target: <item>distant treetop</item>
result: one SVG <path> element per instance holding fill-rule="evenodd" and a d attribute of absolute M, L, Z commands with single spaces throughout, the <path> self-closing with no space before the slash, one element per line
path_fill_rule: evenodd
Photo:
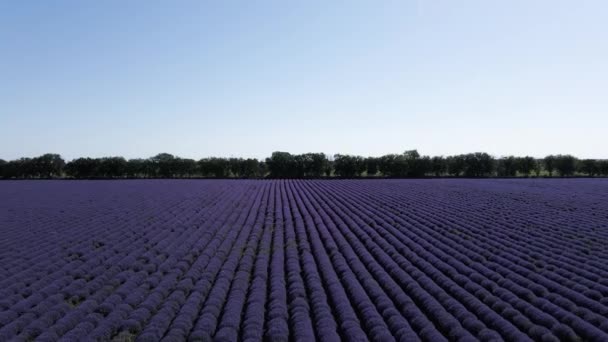
<path fill-rule="evenodd" d="M 126 159 L 122 157 L 84 158 L 77 158 L 66 163 L 59 154 L 46 154 L 33 158 L 22 158 L 10 161 L 0 160 L 0 177 L 4 179 L 33 179 L 66 178 L 84 179 L 93 178 L 295 178 L 313 178 L 330 177 L 345 178 L 368 177 L 391 177 L 396 178 L 419 177 L 475 177 L 584 176 L 608 176 L 608 160 L 585 159 L 580 160 L 570 155 L 551 155 L 539 160 L 529 156 L 520 157 L 510 156 L 496 158 L 484 152 L 479 152 L 450 156 L 424 156 L 419 154 L 417 150 L 409 150 L 399 154 L 389 154 L 379 157 L 368 157 L 340 154 L 329 157 L 323 153 L 292 154 L 288 152 L 273 152 L 271 156 L 262 161 L 254 159 L 210 157 L 197 160 L 181 158 L 168 153 L 161 153 L 146 159 Z"/>

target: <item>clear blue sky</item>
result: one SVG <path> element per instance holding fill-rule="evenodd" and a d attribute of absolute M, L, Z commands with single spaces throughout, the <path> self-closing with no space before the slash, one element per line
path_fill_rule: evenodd
<path fill-rule="evenodd" d="M 0 158 L 10 159 L 56 151 L 68 159 L 80 156 L 104 156 L 147 157 L 163 151 L 190 158 L 213 156 L 267 157 L 272 151 L 343 153 L 378 155 L 416 148 L 423 154 L 444 155 L 484 150 L 497 156 L 508 154 L 542 156 L 552 153 L 570 153 L 582 157 L 608 158 L 608 1 L 486 1 L 167 1 L 74 1 L 0 1 Z"/>

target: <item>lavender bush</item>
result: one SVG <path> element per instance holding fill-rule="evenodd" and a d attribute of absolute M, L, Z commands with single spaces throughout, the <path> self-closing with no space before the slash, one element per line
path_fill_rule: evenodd
<path fill-rule="evenodd" d="M 608 340 L 608 179 L 507 179 L 497 180 L 437 179 L 433 180 L 142 180 L 120 181 L 5 181 L 0 184 L 0 340 L 133 340 L 312 341 L 369 340 L 378 341 L 487 341 L 504 340 L 521 341 Z"/>

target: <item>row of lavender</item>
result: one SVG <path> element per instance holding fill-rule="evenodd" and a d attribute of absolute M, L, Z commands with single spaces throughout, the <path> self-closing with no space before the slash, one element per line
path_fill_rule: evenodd
<path fill-rule="evenodd" d="M 490 340 L 608 340 L 608 182 L 604 180 L 324 180 L 160 181 L 2 182 L 0 189 L 0 340 L 20 339 L 57 340 L 226 340 L 326 341 L 351 340 L 405 341 Z"/>

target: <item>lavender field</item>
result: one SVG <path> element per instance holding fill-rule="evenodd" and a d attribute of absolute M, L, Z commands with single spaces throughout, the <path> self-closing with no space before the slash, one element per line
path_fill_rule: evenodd
<path fill-rule="evenodd" d="M 113 181 L 0 181 L 0 341 L 18 340 L 212 341 L 342 341 L 480 341 L 608 341 L 608 179 L 438 179 L 434 180 L 139 180 Z"/>

